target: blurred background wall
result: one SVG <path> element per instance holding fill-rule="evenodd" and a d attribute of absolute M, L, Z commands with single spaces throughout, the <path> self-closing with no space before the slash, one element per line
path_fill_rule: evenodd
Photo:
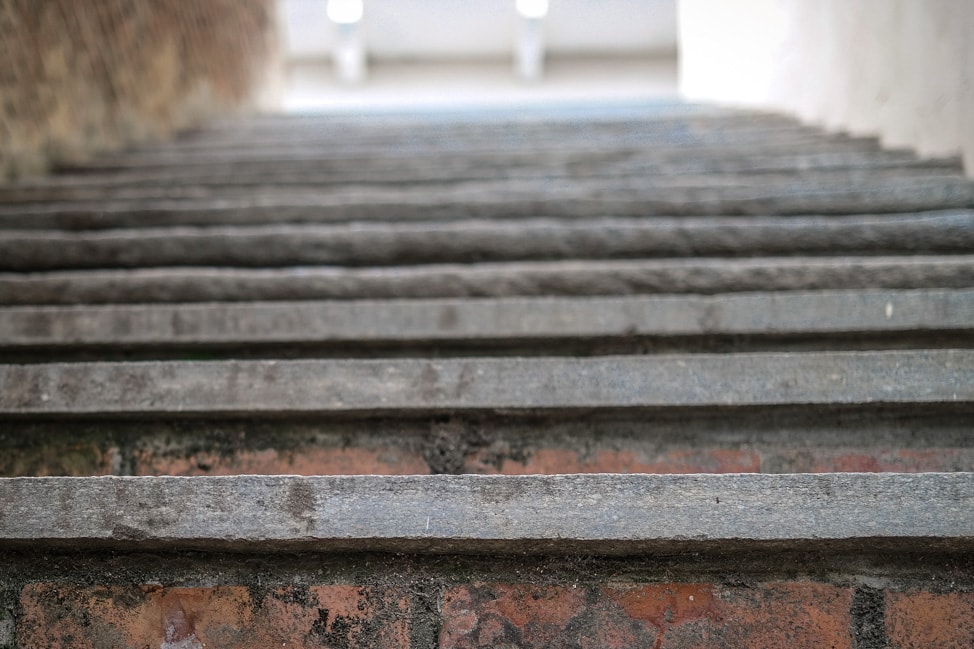
<path fill-rule="evenodd" d="M 0 0 L 0 177 L 35 173 L 58 161 L 77 161 L 95 153 L 141 139 L 165 137 L 177 128 L 193 125 L 206 117 L 258 104 L 268 84 L 278 40 L 274 0 Z"/>
<path fill-rule="evenodd" d="M 371 62 L 446 59 L 507 59 L 511 56 L 517 31 L 513 0 L 366 0 L 363 24 L 366 46 Z M 546 50 L 549 56 L 675 55 L 677 47 L 677 0 L 551 0 L 545 23 Z M 327 20 L 325 0 L 279 0 L 288 57 L 310 59 L 331 57 L 336 35 Z"/>
<path fill-rule="evenodd" d="M 792 113 L 809 122 L 859 135 L 877 135 L 887 147 L 913 148 L 922 156 L 964 155 L 968 174 L 974 175 L 974 0 L 683 0 L 679 1 L 680 82 L 682 94 L 690 99 L 772 109 Z"/>

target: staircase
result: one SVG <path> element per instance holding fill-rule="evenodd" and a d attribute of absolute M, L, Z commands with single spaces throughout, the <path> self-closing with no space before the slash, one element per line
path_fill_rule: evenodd
<path fill-rule="evenodd" d="M 431 113 L 238 119 L 0 189 L 0 525 L 0 647 L 250 648 L 699 647 L 961 648 L 974 646 L 974 190 L 955 160 L 919 160 L 907 152 L 881 150 L 874 140 L 824 134 L 780 116 L 664 103 Z"/>

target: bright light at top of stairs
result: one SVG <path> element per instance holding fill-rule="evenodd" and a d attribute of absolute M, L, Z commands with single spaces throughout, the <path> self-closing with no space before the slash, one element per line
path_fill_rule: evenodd
<path fill-rule="evenodd" d="M 358 22 L 362 19 L 364 11 L 363 0 L 329 0 L 327 6 L 327 14 L 329 19 L 333 22 L 339 24 L 353 24 Z M 546 0 L 541 0 L 546 4 Z"/>
<path fill-rule="evenodd" d="M 549 5 L 548 0 L 516 0 L 516 8 L 518 13 L 525 18 L 542 18 L 547 14 Z"/>

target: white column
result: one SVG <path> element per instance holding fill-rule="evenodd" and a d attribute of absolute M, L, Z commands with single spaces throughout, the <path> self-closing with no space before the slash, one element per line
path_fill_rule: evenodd
<path fill-rule="evenodd" d="M 516 9 L 518 16 L 518 33 L 516 42 L 515 61 L 515 71 L 519 79 L 528 83 L 539 81 L 543 75 L 545 50 L 543 27 L 544 18 L 547 14 L 548 8 L 548 0 L 516 0 Z"/>
<path fill-rule="evenodd" d="M 342 83 L 357 83 L 364 80 L 366 72 L 365 48 L 361 26 L 364 11 L 363 0 L 328 0 L 327 11 L 329 19 L 336 25 L 337 35 L 333 52 L 333 61 L 336 78 Z"/>

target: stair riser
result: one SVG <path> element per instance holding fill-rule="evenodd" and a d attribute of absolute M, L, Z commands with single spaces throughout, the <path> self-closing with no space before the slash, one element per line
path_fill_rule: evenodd
<path fill-rule="evenodd" d="M 22 554 L 0 578 L 0 611 L 7 612 L 0 626 L 0 643 L 29 649 L 104 646 L 106 637 L 126 646 L 165 646 L 167 630 L 193 645 L 251 649 L 274 646 L 315 647 L 334 639 L 351 646 L 399 649 L 461 648 L 512 640 L 525 647 L 566 646 L 592 638 L 601 647 L 659 646 L 676 649 L 701 636 L 728 649 L 789 646 L 797 649 L 930 646 L 966 647 L 974 640 L 974 580 L 957 556 L 931 554 L 887 554 L 883 560 L 844 557 L 838 553 L 743 555 L 631 558 L 627 560 L 445 557 L 428 561 L 389 555 L 275 557 L 242 555 L 110 557 L 92 553 L 69 555 Z"/>
<path fill-rule="evenodd" d="M 974 435 L 969 424 L 974 411 L 970 406 L 803 407 L 649 410 L 627 413 L 577 413 L 570 417 L 497 414 L 396 418 L 295 417 L 270 419 L 99 419 L 83 421 L 5 421 L 0 434 L 5 451 L 0 461 L 0 475 L 192 475 L 279 474 L 324 475 L 466 473 L 511 475 L 573 473 L 769 473 L 974 471 Z"/>

